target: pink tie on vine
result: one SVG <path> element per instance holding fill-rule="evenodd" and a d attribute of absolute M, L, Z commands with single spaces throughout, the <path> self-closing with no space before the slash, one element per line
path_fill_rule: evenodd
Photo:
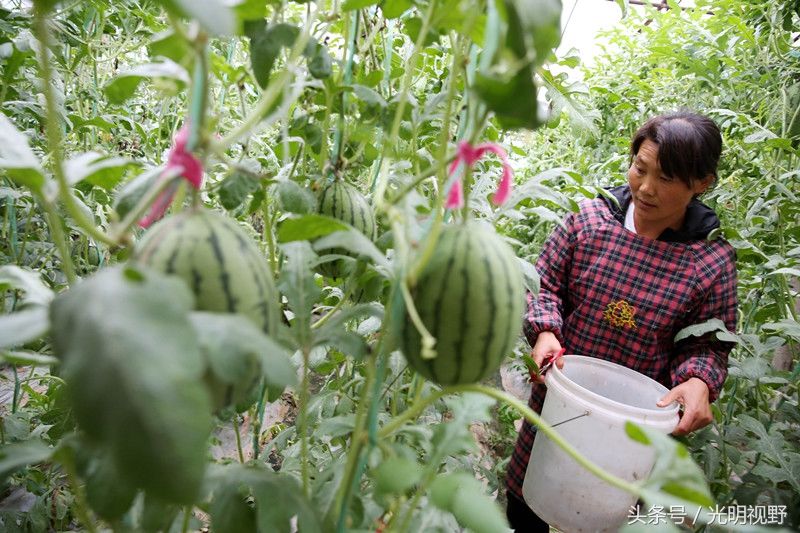
<path fill-rule="evenodd" d="M 189 136 L 189 128 L 187 123 L 177 133 L 174 139 L 174 143 L 169 153 L 167 162 L 164 171 L 179 168 L 182 176 L 192 187 L 199 190 L 202 183 L 203 171 L 201 162 L 190 152 L 185 149 Z M 173 184 L 163 191 L 154 202 L 148 214 L 139 221 L 139 226 L 146 229 L 155 222 L 163 217 L 172 202 L 177 189 L 177 184 Z"/>
<path fill-rule="evenodd" d="M 460 141 L 456 157 L 449 167 L 449 174 L 452 175 L 456 170 L 461 162 L 470 168 L 487 152 L 492 152 L 500 158 L 503 166 L 503 173 L 497 190 L 492 198 L 492 204 L 500 206 L 507 200 L 510 194 L 513 174 L 506 152 L 502 147 L 495 143 L 484 143 L 473 147 L 468 141 Z M 449 209 L 455 209 L 463 207 L 464 203 L 463 192 L 463 187 L 460 179 L 456 179 L 449 192 L 445 207 Z"/>

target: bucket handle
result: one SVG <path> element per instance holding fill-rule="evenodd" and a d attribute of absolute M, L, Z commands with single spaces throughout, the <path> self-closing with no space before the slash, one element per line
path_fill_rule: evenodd
<path fill-rule="evenodd" d="M 589 416 L 591 413 L 588 409 L 581 414 L 568 419 L 562 421 L 555 424 L 551 424 L 551 427 L 554 428 L 558 426 L 577 419 L 587 416 Z"/>

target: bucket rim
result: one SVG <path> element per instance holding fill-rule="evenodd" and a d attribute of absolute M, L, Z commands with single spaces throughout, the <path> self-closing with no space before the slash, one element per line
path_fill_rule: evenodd
<path fill-rule="evenodd" d="M 622 408 L 628 412 L 624 413 L 632 418 L 647 418 L 667 421 L 678 415 L 679 407 L 678 402 L 672 402 L 669 406 L 648 408 L 629 405 L 606 397 L 596 393 L 569 379 L 557 365 L 553 365 L 546 377 L 546 382 L 551 380 L 558 385 L 569 390 L 585 395 L 592 400 L 607 408 Z M 666 394 L 670 390 L 655 380 L 637 371 L 617 363 L 593 357 L 576 354 L 567 354 L 562 357 L 568 360 L 573 359 L 577 362 L 609 368 L 642 378 L 654 384 Z"/>

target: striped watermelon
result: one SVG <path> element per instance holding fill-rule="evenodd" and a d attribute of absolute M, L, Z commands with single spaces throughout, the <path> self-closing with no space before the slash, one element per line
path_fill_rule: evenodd
<path fill-rule="evenodd" d="M 249 318 L 266 333 L 274 332 L 278 318 L 277 292 L 266 260 L 248 234 L 234 220 L 214 211 L 201 208 L 189 210 L 162 220 L 152 227 L 138 244 L 132 260 L 156 270 L 181 277 L 193 291 L 196 299 L 196 309 L 202 311 L 238 313 Z M 254 382 L 226 386 L 211 375 L 208 379 L 215 404 L 221 407 L 246 400 L 259 378 L 258 367 L 253 363 Z"/>
<path fill-rule="evenodd" d="M 465 384 L 480 381 L 493 373 L 512 350 L 521 330 L 524 307 L 524 289 L 521 271 L 514 253 L 492 230 L 476 223 L 467 223 L 445 227 L 437 244 L 437 251 L 426 266 L 411 291 L 414 303 L 423 323 L 436 340 L 436 358 L 424 359 L 421 354 L 421 337 L 407 313 L 400 338 L 401 347 L 410 365 L 425 377 L 441 385 Z"/>
<path fill-rule="evenodd" d="M 325 186 L 320 193 L 317 212 L 345 222 L 358 230 L 371 240 L 375 240 L 377 232 L 377 226 L 374 211 L 366 198 L 353 185 L 337 180 Z M 335 278 L 341 277 L 345 272 L 345 260 L 338 260 L 321 264 L 318 269 L 324 276 Z M 351 255 L 345 250 L 339 249 L 319 250 L 320 255 L 332 254 Z"/>

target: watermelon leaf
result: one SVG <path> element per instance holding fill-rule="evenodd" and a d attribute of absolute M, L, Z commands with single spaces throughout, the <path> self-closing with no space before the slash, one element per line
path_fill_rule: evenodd
<path fill-rule="evenodd" d="M 509 526 L 505 517 L 497 505 L 486 493 L 482 484 L 472 476 L 465 473 L 458 472 L 440 476 L 431 484 L 431 502 L 442 510 L 452 513 L 460 525 L 478 533 L 484 532 L 488 533 L 507 530 Z"/>
<path fill-rule="evenodd" d="M 349 226 L 345 223 L 328 216 L 315 214 L 310 214 L 295 218 L 291 218 L 287 219 L 280 224 L 277 231 L 278 241 L 282 243 L 305 240 L 312 240 L 329 234 L 338 231 L 348 230 Z"/>
<path fill-rule="evenodd" d="M 243 396 L 247 393 L 247 384 L 257 384 L 260 377 L 264 378 L 268 386 L 282 391 L 285 387 L 295 385 L 297 381 L 296 370 L 290 360 L 288 350 L 274 341 L 260 330 L 249 320 L 243 316 L 225 313 L 193 312 L 190 318 L 203 353 L 208 359 L 209 372 L 222 383 L 234 386 L 241 385 Z"/>
<path fill-rule="evenodd" d="M 193 503 L 200 487 L 206 463 L 207 441 L 211 429 L 210 400 L 201 380 L 204 364 L 188 315 L 194 300 L 182 281 L 147 270 L 117 267 L 102 271 L 57 297 L 50 306 L 54 351 L 63 361 L 63 375 L 76 419 L 90 439 L 107 448 L 126 481 L 168 502 Z"/>
<path fill-rule="evenodd" d="M 250 523 L 250 518 L 241 505 L 242 500 L 252 494 L 257 523 L 263 531 L 289 532 L 294 530 L 291 525 L 293 517 L 297 517 L 296 530 L 311 533 L 323 532 L 321 522 L 314 508 L 305 496 L 299 483 L 294 477 L 270 471 L 260 464 L 245 465 L 230 464 L 211 468 L 208 478 L 208 484 L 212 487 L 215 495 L 221 495 L 220 499 L 214 498 L 210 512 L 215 531 L 219 526 L 221 531 L 242 531 L 251 529 L 239 529 L 237 525 Z"/>
<path fill-rule="evenodd" d="M 346 230 L 334 232 L 318 240 L 314 244 L 315 251 L 343 248 L 353 253 L 358 256 L 370 258 L 375 264 L 390 269 L 390 264 L 383 253 L 375 246 L 369 238 L 354 228 L 351 228 Z"/>
<path fill-rule="evenodd" d="M 319 286 L 315 283 L 311 266 L 316 259 L 316 255 L 307 241 L 299 241 L 285 244 L 280 247 L 286 255 L 287 259 L 279 278 L 279 288 L 286 297 L 290 308 L 295 316 L 292 323 L 292 327 L 301 346 L 308 346 L 311 340 L 311 318 L 314 305 L 322 297 L 322 292 Z"/>
<path fill-rule="evenodd" d="M 0 450 L 0 480 L 6 480 L 6 478 L 16 471 L 31 464 L 36 464 L 50 459 L 53 451 L 46 443 L 38 439 L 27 440 L 27 441 L 5 444 Z"/>

